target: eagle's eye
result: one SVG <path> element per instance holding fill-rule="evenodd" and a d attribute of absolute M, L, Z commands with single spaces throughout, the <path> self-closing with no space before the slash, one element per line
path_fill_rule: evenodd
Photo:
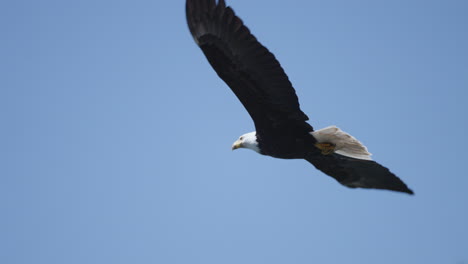
<path fill-rule="evenodd" d="M 243 136 L 242 136 L 238 139 L 243 140 Z"/>

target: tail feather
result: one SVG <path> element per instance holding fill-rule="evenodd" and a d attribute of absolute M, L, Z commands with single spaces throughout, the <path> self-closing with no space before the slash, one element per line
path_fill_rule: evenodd
<path fill-rule="evenodd" d="M 330 126 L 310 133 L 316 138 L 319 143 L 327 142 L 335 144 L 335 152 L 344 156 L 358 159 L 367 160 L 372 160 L 371 156 L 372 154 L 368 152 L 367 148 L 359 141 L 355 138 L 349 134 L 343 131 L 339 128 L 335 126 Z"/>

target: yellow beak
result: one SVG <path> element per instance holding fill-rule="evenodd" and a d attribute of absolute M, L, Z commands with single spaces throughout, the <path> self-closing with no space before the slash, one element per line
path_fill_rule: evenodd
<path fill-rule="evenodd" d="M 237 148 L 242 148 L 243 146 L 241 141 L 239 140 L 237 140 L 237 142 L 236 140 L 232 146 L 232 150 L 239 149 Z"/>

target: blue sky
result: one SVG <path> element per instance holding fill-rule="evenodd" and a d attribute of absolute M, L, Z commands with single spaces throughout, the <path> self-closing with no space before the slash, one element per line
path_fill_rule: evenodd
<path fill-rule="evenodd" d="M 186 26 L 183 1 L 36 1 L 21 0 L 0 2 L 0 122 L 0 210 L 0 263 L 68 263 L 204 263 L 358 263 L 363 264 L 468 263 L 468 176 L 466 172 L 468 121 L 467 91 L 468 85 L 468 2 L 460 0 L 394 0 L 269 1 L 235 0 L 228 1 L 261 42 L 277 56 L 297 90 L 302 108 L 316 129 L 335 124 L 364 142 L 377 161 L 390 168 L 416 192 L 414 196 L 385 191 L 347 189 L 302 160 L 285 161 L 262 156 L 247 150 L 230 151 L 231 144 L 242 134 L 254 130 L 249 116 L 226 85 L 218 78 L 191 37 Z"/>

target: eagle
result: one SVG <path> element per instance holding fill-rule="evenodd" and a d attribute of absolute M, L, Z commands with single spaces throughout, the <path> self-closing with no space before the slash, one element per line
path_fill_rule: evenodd
<path fill-rule="evenodd" d="M 219 77 L 228 85 L 243 105 L 253 120 L 256 131 L 244 134 L 231 146 L 233 150 L 241 148 L 251 149 L 260 154 L 283 159 L 303 159 L 314 165 L 317 169 L 330 176 L 343 185 L 352 188 L 365 188 L 382 189 L 413 194 L 404 182 L 387 168 L 372 160 L 371 155 L 363 144 L 354 137 L 334 125 L 316 131 L 307 121 L 309 117 L 301 110 L 295 90 L 279 62 L 269 50 L 261 44 L 224 0 L 186 0 L 186 17 L 190 33 Z"/>

